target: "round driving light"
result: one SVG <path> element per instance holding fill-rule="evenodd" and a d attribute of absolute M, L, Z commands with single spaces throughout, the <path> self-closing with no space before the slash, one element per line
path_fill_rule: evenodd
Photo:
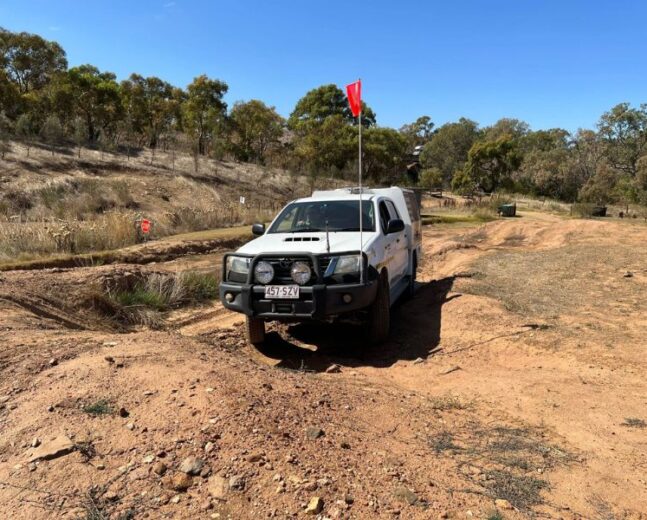
<path fill-rule="evenodd" d="M 263 261 L 259 261 L 256 265 L 254 269 L 254 273 L 256 281 L 261 284 L 267 284 L 273 280 L 274 274 L 274 270 L 272 266 L 269 262 Z"/>
<path fill-rule="evenodd" d="M 304 262 L 296 262 L 292 265 L 291 272 L 291 276 L 294 282 L 300 285 L 304 285 L 310 280 L 311 276 L 311 270 L 308 264 Z"/>
<path fill-rule="evenodd" d="M 225 296 L 225 300 L 228 302 L 232 302 L 234 299 L 234 295 L 231 293 L 226 293 Z"/>
<path fill-rule="evenodd" d="M 344 303 L 348 304 L 352 302 L 352 295 L 350 294 L 344 294 L 342 298 L 343 298 Z"/>

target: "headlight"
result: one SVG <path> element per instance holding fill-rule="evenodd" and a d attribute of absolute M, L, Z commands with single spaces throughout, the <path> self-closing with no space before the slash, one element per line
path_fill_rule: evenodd
<path fill-rule="evenodd" d="M 274 275 L 274 270 L 272 266 L 269 262 L 263 261 L 259 261 L 256 265 L 254 269 L 254 273 L 256 281 L 261 284 L 268 284 L 273 279 Z"/>
<path fill-rule="evenodd" d="M 296 262 L 292 265 L 291 272 L 291 277 L 297 284 L 302 285 L 307 284 L 311 277 L 311 270 L 308 264 L 304 262 Z"/>
<path fill-rule="evenodd" d="M 338 257 L 335 268 L 334 269 L 333 274 L 341 274 L 358 273 L 360 270 L 359 255 L 353 255 L 351 256 L 344 256 Z"/>
<path fill-rule="evenodd" d="M 240 274 L 247 275 L 249 271 L 251 259 L 246 257 L 232 256 L 227 257 L 226 267 L 227 275 L 231 272 Z"/>

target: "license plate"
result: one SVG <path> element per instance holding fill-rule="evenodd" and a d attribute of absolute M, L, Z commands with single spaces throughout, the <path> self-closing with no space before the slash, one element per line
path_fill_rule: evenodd
<path fill-rule="evenodd" d="M 299 299 L 299 285 L 284 285 L 280 286 L 274 285 L 265 286 L 265 299 Z"/>

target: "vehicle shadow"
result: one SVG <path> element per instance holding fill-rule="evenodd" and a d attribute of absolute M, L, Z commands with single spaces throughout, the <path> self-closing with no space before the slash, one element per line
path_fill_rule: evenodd
<path fill-rule="evenodd" d="M 449 295 L 454 283 L 455 277 L 449 277 L 423 284 L 419 284 L 414 298 L 405 302 L 399 302 L 392 308 L 391 333 L 387 342 L 377 346 L 368 345 L 363 328 L 359 325 L 347 323 L 304 323 L 288 326 L 279 333 L 275 331 L 267 333 L 265 344 L 258 351 L 268 357 L 279 361 L 276 366 L 289 369 L 313 371 L 324 371 L 332 364 L 348 367 L 368 366 L 379 367 L 389 367 L 399 360 L 414 360 L 418 358 L 426 358 L 439 350 L 443 304 L 461 295 Z"/>

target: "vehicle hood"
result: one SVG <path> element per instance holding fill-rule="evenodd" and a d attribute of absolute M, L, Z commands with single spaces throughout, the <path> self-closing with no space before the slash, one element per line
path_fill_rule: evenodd
<path fill-rule="evenodd" d="M 279 253 L 283 254 L 298 253 L 324 254 L 328 252 L 325 232 L 307 233 L 276 233 L 266 234 L 251 241 L 239 248 L 237 252 L 254 255 L 265 253 Z M 340 253 L 350 251 L 359 251 L 359 232 L 329 232 L 330 253 Z M 375 236 L 375 232 L 363 232 L 364 251 Z"/>

